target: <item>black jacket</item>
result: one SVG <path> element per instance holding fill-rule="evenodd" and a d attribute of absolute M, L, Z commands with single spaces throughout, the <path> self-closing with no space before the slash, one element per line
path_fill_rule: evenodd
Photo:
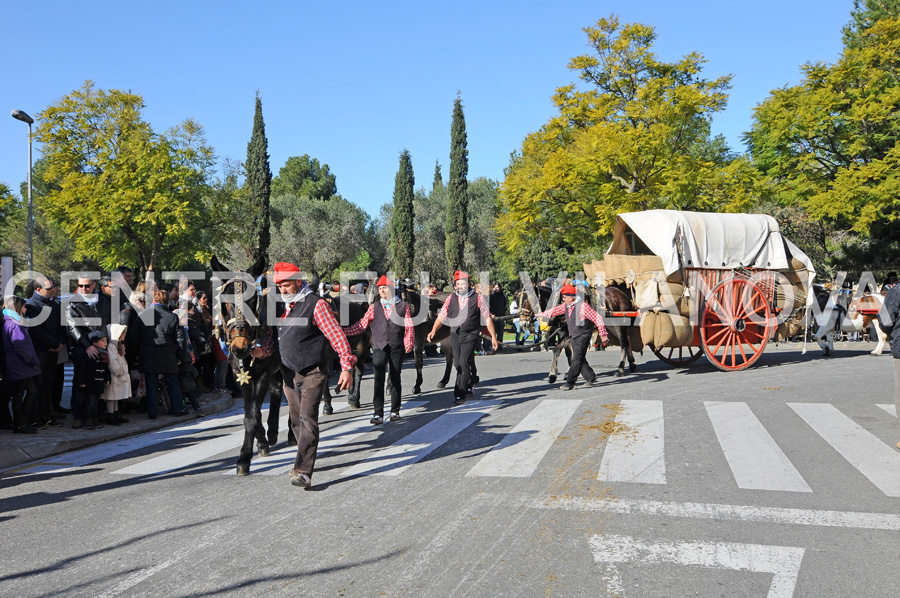
<path fill-rule="evenodd" d="M 75 358 L 73 372 L 73 386 L 78 387 L 84 386 L 84 390 L 87 394 L 98 395 L 102 394 L 106 386 L 111 380 L 111 376 L 108 364 L 109 358 L 105 351 L 101 351 L 96 359 L 89 358 L 85 352 L 80 352 Z"/>
<path fill-rule="evenodd" d="M 74 347 L 79 347 L 84 350 L 88 349 L 92 344 L 88 337 L 91 331 L 100 331 L 107 332 L 102 328 L 100 318 L 94 305 L 89 303 L 80 295 L 74 295 L 68 302 L 66 306 L 66 317 L 67 331 L 70 339 Z M 89 318 L 95 319 L 96 322 L 89 324 L 84 321 Z"/>
<path fill-rule="evenodd" d="M 144 373 L 155 374 L 179 374 L 179 362 L 190 360 L 183 348 L 186 344 L 184 328 L 179 324 L 177 316 L 166 307 L 157 303 L 153 307 L 153 316 L 151 324 L 145 324 L 143 318 L 136 318 L 136 325 L 139 331 L 139 370 Z"/>
<path fill-rule="evenodd" d="M 36 292 L 26 302 L 26 315 L 30 320 L 39 317 L 43 310 L 50 309 L 49 313 L 40 325 L 29 327 L 29 332 L 37 353 L 41 354 L 55 349 L 66 342 L 66 330 L 61 321 L 61 309 L 59 303 L 53 299 L 45 298 Z"/>

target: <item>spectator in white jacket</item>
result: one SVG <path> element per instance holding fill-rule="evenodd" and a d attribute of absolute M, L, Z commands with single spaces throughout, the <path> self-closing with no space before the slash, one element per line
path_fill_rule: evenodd
<path fill-rule="evenodd" d="M 128 399 L 132 397 L 131 381 L 128 363 L 125 358 L 125 339 L 127 327 L 121 324 L 110 324 L 108 333 L 109 343 L 108 351 L 111 382 L 105 389 L 102 398 L 106 403 L 107 415 L 106 424 L 116 426 L 129 421 L 122 417 L 119 408 L 119 401 Z"/>

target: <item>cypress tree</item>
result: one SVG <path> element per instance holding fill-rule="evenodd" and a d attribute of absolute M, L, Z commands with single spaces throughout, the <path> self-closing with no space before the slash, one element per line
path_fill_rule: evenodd
<path fill-rule="evenodd" d="M 270 229 L 269 210 L 270 190 L 272 177 L 267 150 L 267 142 L 263 117 L 261 100 L 257 91 L 255 106 L 254 122 L 251 138 L 247 150 L 245 191 L 247 201 L 253 208 L 253 218 L 248 224 L 248 237 L 252 248 L 254 239 L 258 239 L 258 243 L 251 257 L 254 262 L 262 256 L 267 256 L 270 240 Z"/>
<path fill-rule="evenodd" d="M 454 103 L 451 131 L 451 144 L 449 180 L 448 182 L 449 194 L 447 209 L 445 252 L 451 277 L 454 268 L 464 268 L 464 251 L 468 236 L 468 221 L 467 217 L 468 205 L 467 183 L 468 163 L 467 137 L 461 99 L 457 97 Z"/>
<path fill-rule="evenodd" d="M 411 277 L 413 268 L 415 239 L 413 230 L 414 216 L 413 202 L 414 198 L 414 174 L 408 150 L 404 149 L 400 156 L 400 166 L 395 178 L 395 186 L 393 200 L 393 211 L 391 223 L 391 254 L 394 269 L 398 277 Z"/>
<path fill-rule="evenodd" d="M 439 189 L 443 187 L 443 183 L 440 165 L 438 159 L 435 162 L 435 169 L 433 182 L 432 193 Z"/>

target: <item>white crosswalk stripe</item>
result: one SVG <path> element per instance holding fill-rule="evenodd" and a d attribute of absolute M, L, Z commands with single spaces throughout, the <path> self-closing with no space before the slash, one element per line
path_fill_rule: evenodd
<path fill-rule="evenodd" d="M 544 400 L 505 436 L 503 440 L 475 465 L 466 475 L 473 476 L 526 477 L 532 475 L 568 422 L 583 401 L 563 400 Z"/>
<path fill-rule="evenodd" d="M 335 451 L 339 447 L 350 443 L 367 433 L 372 432 L 375 428 L 370 422 L 371 414 L 361 414 L 349 421 L 321 431 L 317 455 L 317 459 Z M 288 446 L 273 452 L 268 458 L 255 460 L 251 468 L 252 474 L 269 475 L 280 475 L 286 473 L 292 469 L 296 458 L 297 450 L 295 446 Z M 404 418 L 408 417 L 425 405 L 423 401 L 410 401 L 402 404 L 400 414 Z M 224 475 L 235 475 L 235 470 L 228 470 Z"/>
<path fill-rule="evenodd" d="M 609 438 L 601 462 L 598 480 L 613 482 L 628 482 L 658 484 L 666 484 L 666 472 L 664 446 L 663 402 L 656 400 L 637 401 L 633 400 L 623 400 L 616 421 L 624 433 L 612 434 Z"/>
<path fill-rule="evenodd" d="M 724 453 L 738 486 L 744 489 L 803 492 L 813 492 L 809 486 L 753 413 L 747 403 L 735 402 L 703 402 L 720 445 Z"/>
<path fill-rule="evenodd" d="M 831 405 L 826 403 L 789 403 L 788 406 L 792 409 L 811 427 L 849 462 L 889 497 L 900 497 L 900 453 L 889 446 Z"/>
<path fill-rule="evenodd" d="M 388 448 L 376 452 L 373 456 L 354 466 L 344 473 L 346 477 L 371 474 L 395 476 L 399 475 L 495 408 L 500 403 L 484 401 L 470 401 L 445 413 Z"/>

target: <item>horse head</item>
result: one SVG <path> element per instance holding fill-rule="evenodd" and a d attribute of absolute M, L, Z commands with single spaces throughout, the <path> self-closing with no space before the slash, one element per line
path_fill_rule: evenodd
<path fill-rule="evenodd" d="M 224 338 L 231 354 L 240 359 L 248 357 L 252 349 L 265 338 L 268 331 L 266 323 L 266 312 L 263 298 L 270 292 L 264 275 L 265 261 L 262 256 L 245 272 L 233 272 L 213 256 L 210 261 L 211 269 L 215 272 L 228 272 L 237 275 L 221 283 L 219 287 L 214 289 L 214 307 L 218 306 L 221 313 L 216 322 L 216 329 L 220 338 Z M 225 298 L 235 298 L 230 301 Z"/>

